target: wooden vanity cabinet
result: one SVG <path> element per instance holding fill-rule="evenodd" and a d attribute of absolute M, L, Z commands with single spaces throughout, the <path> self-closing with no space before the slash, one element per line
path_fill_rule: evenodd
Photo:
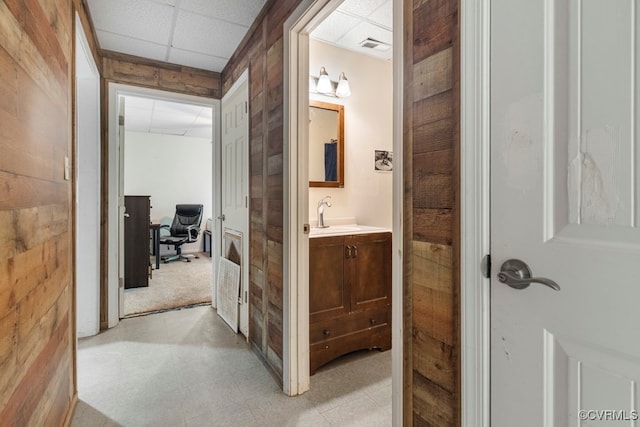
<path fill-rule="evenodd" d="M 309 268 L 310 348 L 310 372 L 312 376 L 319 367 L 340 356 L 356 350 L 377 348 L 383 351 L 391 348 L 391 233 L 370 233 L 353 235 L 311 238 L 309 245 L 310 259 Z"/>

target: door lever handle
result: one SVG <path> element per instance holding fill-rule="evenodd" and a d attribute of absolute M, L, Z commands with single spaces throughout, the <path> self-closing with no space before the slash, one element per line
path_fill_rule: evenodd
<path fill-rule="evenodd" d="M 538 283 L 549 287 L 557 291 L 560 291 L 560 286 L 553 280 L 541 277 L 532 277 L 530 269 L 526 263 L 517 259 L 511 259 L 504 262 L 501 267 L 501 271 L 496 275 L 499 281 L 515 289 L 521 290 L 527 288 L 532 283 Z"/>

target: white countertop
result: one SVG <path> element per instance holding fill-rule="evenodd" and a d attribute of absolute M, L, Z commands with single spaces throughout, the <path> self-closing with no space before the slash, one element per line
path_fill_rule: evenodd
<path fill-rule="evenodd" d="M 343 224 L 339 225 L 331 225 L 326 228 L 322 228 L 312 227 L 309 236 L 310 238 L 323 237 L 327 237 L 344 235 L 365 234 L 385 232 L 391 232 L 392 230 L 388 228 L 353 224 Z"/>

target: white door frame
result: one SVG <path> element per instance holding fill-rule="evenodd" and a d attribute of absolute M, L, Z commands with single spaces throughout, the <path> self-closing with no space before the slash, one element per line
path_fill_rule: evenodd
<path fill-rule="evenodd" d="M 489 62 L 490 0 L 461 0 L 461 155 L 461 245 L 461 299 L 460 304 L 461 326 L 461 418 L 463 426 L 489 426 L 489 281 L 479 273 L 482 257 L 489 253 Z M 298 261 L 308 253 L 308 244 L 303 246 L 302 228 L 304 221 L 296 203 L 300 196 L 299 174 L 306 171 L 302 154 L 299 150 L 307 136 L 298 129 L 298 122 L 304 122 L 306 109 L 297 107 L 308 100 L 308 40 L 302 29 L 310 23 L 309 16 L 313 16 L 327 4 L 327 0 L 303 0 L 284 25 L 285 60 L 284 89 L 285 168 L 284 269 L 284 340 L 283 381 L 285 394 L 294 395 L 302 393 L 309 388 L 308 361 L 308 290 L 297 285 L 308 282 L 308 271 L 299 268 Z M 404 84 L 402 78 L 404 69 L 403 54 L 403 0 L 394 0 L 394 122 L 393 126 L 395 159 L 393 215 L 393 303 L 392 307 L 393 425 L 402 425 L 403 332 L 402 325 L 403 300 L 402 283 L 402 204 L 403 187 L 402 166 L 403 104 Z"/>
<path fill-rule="evenodd" d="M 247 116 L 243 151 L 246 157 L 243 159 L 244 177 L 243 193 L 249 198 L 249 182 L 250 178 L 249 173 L 249 123 L 250 105 L 248 81 L 249 71 L 247 67 L 235 81 L 229 90 L 225 93 L 220 102 L 220 109 L 219 120 L 222 120 L 222 100 L 233 95 L 241 87 L 243 83 L 247 84 Z M 217 203 L 219 207 L 218 213 L 215 217 L 217 234 L 214 240 L 218 246 L 218 257 L 213 258 L 215 264 L 219 261 L 219 257 L 222 256 L 223 233 L 224 225 L 221 219 L 222 209 L 222 127 L 218 125 L 220 142 L 214 150 L 214 166 L 218 179 L 218 186 L 214 188 L 214 196 L 217 192 Z M 249 258 L 250 234 L 250 207 L 247 201 L 247 207 L 243 235 L 242 255 L 241 262 L 241 291 L 249 292 L 249 267 L 251 263 Z M 217 308 L 217 302 L 215 299 L 217 289 L 216 285 L 217 276 L 214 276 L 213 288 L 214 290 L 214 297 L 212 300 L 212 307 Z M 250 320 L 248 317 L 249 308 L 247 306 L 247 319 L 245 319 L 247 325 L 245 337 L 249 342 L 250 328 Z M 245 297 L 241 294 L 242 304 L 249 305 L 248 296 L 245 303 Z M 242 316 L 242 310 L 239 310 L 239 316 Z M 239 321 L 239 327 L 243 322 Z"/>
<path fill-rule="evenodd" d="M 460 300 L 461 350 L 461 425 L 468 426 L 490 427 L 490 280 L 482 276 L 480 268 L 481 261 L 490 251 L 490 188 L 489 184 L 490 130 L 490 0 L 461 0 L 460 22 L 461 30 L 461 88 L 460 99 L 461 111 L 460 134 L 461 203 Z"/>
<path fill-rule="evenodd" d="M 76 226 L 75 239 L 76 264 L 75 275 L 76 333 L 78 337 L 92 336 L 100 331 L 100 149 L 100 75 L 87 39 L 79 15 L 75 12 L 75 82 L 76 86 L 75 119 L 75 148 L 74 175 L 75 197 L 75 222 Z M 77 258 L 90 257 L 79 262 Z M 89 149 L 89 155 L 83 153 Z"/>
<path fill-rule="evenodd" d="M 220 133 L 220 100 L 141 87 L 110 82 L 108 86 L 108 158 L 101 161 L 108 161 L 108 227 L 107 293 L 108 297 L 108 328 L 114 327 L 118 324 L 120 316 L 118 305 L 118 215 L 118 160 L 116 155 L 118 118 L 118 96 L 139 96 L 174 102 L 206 106 L 212 108 L 213 126 L 212 142 L 213 146 L 213 189 L 219 187 L 219 166 L 215 164 L 215 159 L 219 159 Z M 213 215 L 220 215 L 220 203 L 214 196 L 213 203 Z M 212 242 L 212 258 L 218 256 L 220 245 Z M 213 264 L 213 278 L 217 267 Z"/>

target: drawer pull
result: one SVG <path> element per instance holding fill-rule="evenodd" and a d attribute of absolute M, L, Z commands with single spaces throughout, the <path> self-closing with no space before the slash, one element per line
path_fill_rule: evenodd
<path fill-rule="evenodd" d="M 327 337 L 331 335 L 331 331 L 329 330 L 324 330 L 324 332 L 323 332 L 326 337 L 327 335 Z"/>
<path fill-rule="evenodd" d="M 347 259 L 351 258 L 351 246 L 345 246 L 345 258 Z"/>
<path fill-rule="evenodd" d="M 358 256 L 358 250 L 357 246 L 353 246 L 352 249 L 353 247 L 353 258 L 357 258 Z"/>

